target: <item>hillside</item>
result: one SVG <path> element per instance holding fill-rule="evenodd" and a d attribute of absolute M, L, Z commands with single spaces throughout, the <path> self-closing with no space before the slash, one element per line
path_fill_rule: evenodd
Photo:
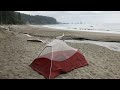
<path fill-rule="evenodd" d="M 56 19 L 52 17 L 42 16 L 37 15 L 35 16 L 25 14 L 21 14 L 22 19 L 25 23 L 34 24 L 57 24 L 58 23 Z"/>
<path fill-rule="evenodd" d="M 24 14 L 18 12 L 12 11 L 0 11 L 0 24 L 15 24 L 13 25 L 18 24 L 58 24 L 57 20 L 56 19 L 52 17 L 42 16 L 37 15 L 35 16 Z"/>

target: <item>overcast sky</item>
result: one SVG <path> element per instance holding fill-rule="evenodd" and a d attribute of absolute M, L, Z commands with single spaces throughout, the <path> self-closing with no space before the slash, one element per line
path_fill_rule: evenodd
<path fill-rule="evenodd" d="M 62 22 L 82 22 L 80 21 L 87 23 L 120 23 L 120 11 L 17 11 L 19 12 L 32 15 L 40 15 L 49 16 L 53 17 L 57 19 L 57 21 Z"/>

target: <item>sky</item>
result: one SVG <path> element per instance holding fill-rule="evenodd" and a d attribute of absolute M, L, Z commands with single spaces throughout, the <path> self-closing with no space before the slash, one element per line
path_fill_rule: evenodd
<path fill-rule="evenodd" d="M 70 23 L 77 23 L 81 22 L 86 23 L 120 23 L 120 11 L 17 11 L 19 12 L 32 15 L 40 15 L 53 17 L 57 19 L 57 21 L 61 22 Z"/>

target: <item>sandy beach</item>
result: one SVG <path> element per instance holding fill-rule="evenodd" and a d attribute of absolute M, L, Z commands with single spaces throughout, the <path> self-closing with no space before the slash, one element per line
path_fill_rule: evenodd
<path fill-rule="evenodd" d="M 9 27 L 9 30 L 4 30 L 0 29 L 0 79 L 45 79 L 43 76 L 39 74 L 30 67 L 29 66 L 32 62 L 39 54 L 43 47 L 46 43 L 38 42 L 34 42 L 26 41 L 31 38 L 40 39 L 46 42 L 49 42 L 56 37 L 63 34 L 64 32 L 65 36 L 64 39 L 75 39 L 80 40 L 87 39 L 105 41 L 111 41 L 120 42 L 120 35 L 118 34 L 108 34 L 104 33 L 88 32 L 81 31 L 77 32 L 71 31 L 65 31 L 50 28 L 40 27 L 39 28 L 26 25 L 15 25 Z M 86 43 L 73 43 L 67 42 L 67 44 L 71 46 L 80 50 L 81 52 L 85 57 L 89 65 L 81 68 L 79 68 L 65 74 L 62 74 L 55 78 L 56 79 L 120 79 L 120 52 L 111 50 L 105 47 L 103 47 L 98 45 Z M 33 37 L 31 37 L 25 34 L 28 34 L 32 36 Z"/>

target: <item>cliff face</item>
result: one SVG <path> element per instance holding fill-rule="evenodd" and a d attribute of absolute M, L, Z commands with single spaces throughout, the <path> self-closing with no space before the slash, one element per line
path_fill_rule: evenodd
<path fill-rule="evenodd" d="M 55 18 L 51 17 L 43 16 L 38 16 L 40 15 L 33 16 L 25 14 L 21 14 L 22 20 L 23 21 L 25 22 L 23 23 L 36 24 L 58 24 L 57 20 Z"/>

